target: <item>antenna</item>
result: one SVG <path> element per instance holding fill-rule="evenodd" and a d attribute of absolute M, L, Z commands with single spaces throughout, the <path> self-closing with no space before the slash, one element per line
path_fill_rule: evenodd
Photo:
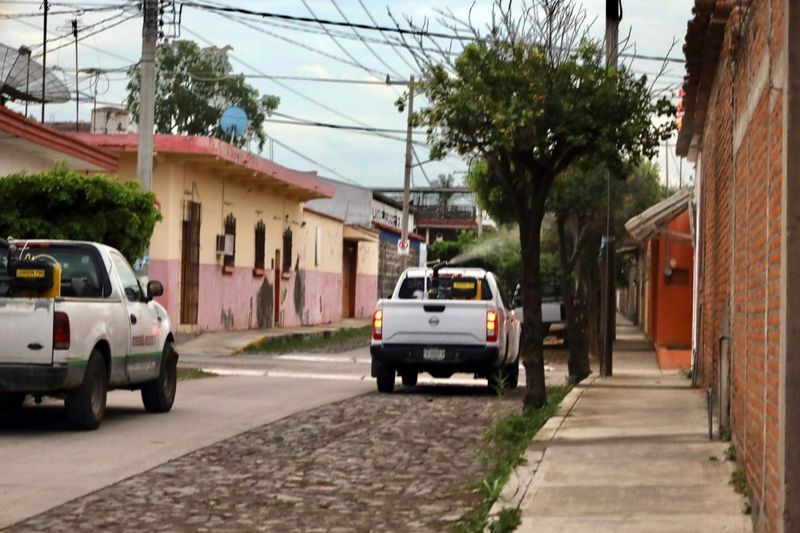
<path fill-rule="evenodd" d="M 235 138 L 243 136 L 249 125 L 249 121 L 246 112 L 241 107 L 235 106 L 231 106 L 223 111 L 220 117 L 219 124 L 225 135 L 229 136 L 232 144 Z"/>
<path fill-rule="evenodd" d="M 0 43 L 0 98 L 5 97 L 11 100 L 16 100 L 28 103 L 62 103 L 70 101 L 70 92 L 64 83 L 51 70 L 44 70 L 43 64 L 31 59 L 31 50 L 23 46 L 15 49 Z"/>

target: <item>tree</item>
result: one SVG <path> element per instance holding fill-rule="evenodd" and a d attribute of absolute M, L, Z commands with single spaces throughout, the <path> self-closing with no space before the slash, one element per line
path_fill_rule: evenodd
<path fill-rule="evenodd" d="M 485 160 L 491 182 L 484 187 L 504 211 L 489 213 L 499 219 L 511 219 L 518 223 L 522 265 L 522 293 L 525 318 L 521 347 L 527 387 L 524 403 L 537 408 L 546 402 L 541 314 L 540 235 L 547 197 L 554 180 L 582 156 L 606 160 L 615 172 L 652 155 L 672 124 L 657 126 L 654 117 L 671 115 L 672 107 L 667 100 L 652 101 L 645 76 L 637 78 L 625 68 L 605 68 L 599 46 L 585 37 L 584 16 L 569 0 L 523 1 L 515 13 L 500 0 L 495 0 L 492 18 L 485 32 L 466 22 L 451 17 L 451 32 L 470 33 L 473 39 L 452 62 L 444 49 L 440 57 L 427 52 L 421 41 L 412 49 L 423 73 L 419 88 L 429 103 L 414 115 L 416 124 L 427 127 L 434 157 L 442 157 L 450 150 L 468 158 Z"/>
<path fill-rule="evenodd" d="M 137 182 L 119 182 L 106 176 L 99 175 L 87 177 L 58 166 L 54 170 L 35 174 L 13 174 L 0 179 L 0 205 L 5 206 L 0 211 L 0 235 L 27 238 L 82 240 L 100 242 L 116 248 L 131 261 L 141 256 L 146 248 L 156 224 L 161 218 L 153 193 L 143 191 Z"/>
<path fill-rule="evenodd" d="M 233 69 L 225 50 L 214 47 L 201 48 L 193 41 L 177 40 L 168 48 L 159 48 L 157 54 L 155 105 L 155 126 L 158 133 L 212 136 L 230 142 L 230 135 L 225 133 L 219 125 L 219 119 L 222 112 L 230 106 L 239 106 L 248 114 L 250 135 L 257 140 L 259 152 L 267 139 L 264 130 L 264 121 L 278 106 L 279 98 L 275 96 L 260 96 L 257 90 L 246 83 L 244 75 L 232 75 Z M 135 120 L 139 119 L 140 69 L 136 66 L 129 71 L 128 94 L 126 105 Z M 236 145 L 242 147 L 247 141 L 247 135 L 233 140 Z"/>

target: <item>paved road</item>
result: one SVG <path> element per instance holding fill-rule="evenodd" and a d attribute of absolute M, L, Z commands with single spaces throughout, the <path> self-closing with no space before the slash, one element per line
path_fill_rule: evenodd
<path fill-rule="evenodd" d="M 165 416 L 144 413 L 138 392 L 116 391 L 110 394 L 107 418 L 98 432 L 80 433 L 71 431 L 64 420 L 62 402 L 47 401 L 41 406 L 30 405 L 18 411 L 0 415 L 0 529 L 6 526 L 233 436 L 294 414 L 375 390 L 374 380 L 369 377 L 369 355 L 367 347 L 335 354 L 289 354 L 281 356 L 224 356 L 202 355 L 182 357 L 181 365 L 202 368 L 221 373 L 222 377 L 180 382 L 178 397 L 173 411 Z M 473 380 L 470 375 L 458 374 L 450 380 L 436 380 L 422 375 L 416 395 L 441 388 L 452 390 L 456 396 L 469 396 L 481 406 L 492 398 L 483 394 L 486 380 Z M 547 374 L 548 382 L 555 385 L 563 381 L 563 366 L 554 365 Z M 415 401 L 405 407 L 411 412 L 419 410 Z M 483 432 L 476 427 L 475 435 Z"/>
<path fill-rule="evenodd" d="M 62 403 L 51 402 L 0 415 L 0 528 L 136 474 L 226 438 L 296 413 L 373 390 L 373 383 L 354 380 L 319 380 L 288 378 L 221 377 L 180 382 L 176 403 L 171 413 L 162 415 L 146 414 L 142 408 L 139 393 L 116 391 L 109 395 L 107 418 L 99 430 L 94 432 L 73 432 L 64 420 Z"/>

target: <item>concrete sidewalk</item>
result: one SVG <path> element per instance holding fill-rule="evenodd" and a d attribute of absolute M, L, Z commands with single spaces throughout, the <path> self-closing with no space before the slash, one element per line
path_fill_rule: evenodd
<path fill-rule="evenodd" d="M 364 327 L 370 325 L 370 319 L 346 319 L 341 322 L 316 326 L 233 331 L 206 333 L 174 345 L 182 362 L 188 362 L 195 357 L 210 358 L 224 358 L 236 354 L 249 345 L 267 339 L 274 339 L 284 337 L 304 337 L 309 338 L 320 337 L 340 329 Z"/>
<path fill-rule="evenodd" d="M 620 319 L 614 357 L 614 377 L 599 378 L 574 389 L 562 405 L 561 411 L 539 433 L 528 451 L 528 462 L 519 478 L 516 502 L 506 491 L 505 496 L 520 505 L 522 516 L 521 532 L 691 532 L 752 531 L 751 518 L 743 513 L 744 499 L 735 493 L 729 484 L 733 464 L 724 460 L 725 443 L 708 441 L 707 411 L 704 392 L 690 388 L 690 381 L 675 372 L 659 371 L 654 352 L 634 327 Z"/>

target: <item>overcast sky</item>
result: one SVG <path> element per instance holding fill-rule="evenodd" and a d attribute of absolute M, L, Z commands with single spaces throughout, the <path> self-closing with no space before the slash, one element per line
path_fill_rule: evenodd
<path fill-rule="evenodd" d="M 273 76 L 306 76 L 366 80 L 385 79 L 388 69 L 353 33 L 337 39 L 340 45 L 372 72 L 346 63 L 350 59 L 328 35 L 323 34 L 318 26 L 306 25 L 306 31 L 296 31 L 297 25 L 271 20 L 275 25 L 265 25 L 255 18 L 250 23 L 274 36 L 246 27 L 235 21 L 187 6 L 183 12 L 181 37 L 233 48 L 231 55 L 234 69 L 246 74 L 262 73 Z M 248 81 L 263 93 L 280 96 L 279 112 L 306 120 L 403 130 L 406 118 L 393 106 L 402 88 L 379 85 L 360 85 L 252 78 Z M 317 162 L 365 186 L 402 187 L 405 147 L 402 141 L 338 130 L 270 123 L 266 126 L 268 135 Z M 472 2 L 449 0 L 304 0 L 283 0 L 237 1 L 227 0 L 218 3 L 283 14 L 344 21 L 336 5 L 351 22 L 370 24 L 369 14 L 381 25 L 392 26 L 387 9 L 399 17 L 410 15 L 415 21 L 430 20 L 430 31 L 440 30 L 435 9 L 451 9 L 457 13 L 467 13 Z M 693 0 L 670 0 L 662 3 L 649 0 L 623 0 L 624 15 L 620 37 L 629 35 L 638 55 L 682 57 L 681 49 Z M 141 17 L 134 17 L 79 44 L 79 68 L 119 68 L 137 61 L 141 51 Z M 42 45 L 42 16 L 0 19 L 0 43 L 13 47 Z M 56 1 L 47 25 L 51 38 L 67 34 L 72 13 L 55 14 L 75 6 L 121 5 L 125 0 Z M 108 73 L 97 82 L 99 104 L 121 104 L 126 94 L 124 73 Z M 69 87 L 74 90 L 74 46 L 52 49 L 71 40 L 63 39 L 49 43 L 48 64 L 62 67 Z M 276 163 L 303 170 L 318 170 L 321 175 L 336 176 L 276 144 L 273 152 Z M 593 37 L 603 38 L 605 0 L 586 0 L 584 4 Z M 370 43 L 373 50 L 397 73 L 407 77 L 413 70 L 389 45 Z M 441 173 L 464 172 L 466 164 L 455 156 L 423 166 L 431 180 Z M 36 13 L 42 3 L 38 0 L 0 0 L 0 14 Z M 75 120 L 74 103 L 48 105 L 47 120 Z M 656 87 L 677 86 L 685 71 L 682 63 L 671 63 Z M 659 71 L 662 63 L 641 59 L 628 60 L 636 71 L 653 74 Z M 79 25 L 90 26 L 121 11 L 81 14 Z M 477 0 L 473 12 L 473 21 L 487 21 L 492 2 Z M 675 184 L 677 160 L 671 147 L 669 157 L 671 183 Z M 93 90 L 90 78 L 82 76 L 78 87 L 87 94 Z M 414 184 L 422 187 L 426 182 L 420 169 L 414 169 Z M 91 103 L 81 104 L 81 120 L 89 120 Z M 428 159 L 427 148 L 417 147 L 417 153 L 422 162 Z M 362 37 L 382 39 L 378 32 L 360 31 Z M 657 160 L 663 168 L 667 154 L 662 150 Z M 690 174 L 689 165 L 684 165 L 684 179 Z M 28 113 L 39 117 L 39 106 Z M 347 35 L 347 28 L 338 29 L 338 33 Z M 136 14 L 133 9 L 121 18 Z M 268 145 L 263 154 L 270 157 Z M 670 53 L 673 40 L 678 41 Z"/>

